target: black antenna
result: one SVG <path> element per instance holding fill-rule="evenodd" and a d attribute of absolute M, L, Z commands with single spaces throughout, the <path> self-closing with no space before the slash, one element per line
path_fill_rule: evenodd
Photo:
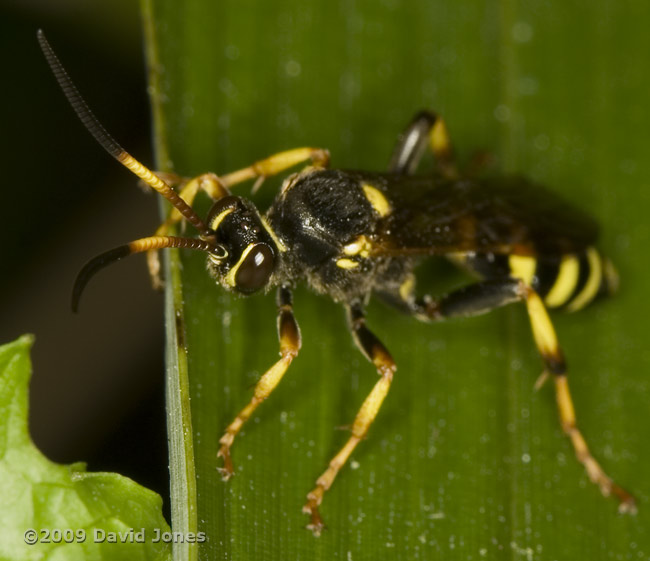
<path fill-rule="evenodd" d="M 195 211 L 163 180 L 134 158 L 119 145 L 105 129 L 89 108 L 65 70 L 46 38 L 43 30 L 38 30 L 37 35 L 40 46 L 51 69 L 58 83 L 73 109 L 85 127 L 105 150 L 127 168 L 164 197 L 197 229 L 202 237 L 211 237 L 212 233 Z"/>
<path fill-rule="evenodd" d="M 82 293 L 89 280 L 101 269 L 132 254 L 167 248 L 177 248 L 198 250 L 208 253 L 216 259 L 223 259 L 227 256 L 227 252 L 223 246 L 213 244 L 202 239 L 167 236 L 153 236 L 139 239 L 107 251 L 95 257 L 85 264 L 77 276 L 74 285 L 72 294 L 71 305 L 73 312 L 77 312 Z"/>

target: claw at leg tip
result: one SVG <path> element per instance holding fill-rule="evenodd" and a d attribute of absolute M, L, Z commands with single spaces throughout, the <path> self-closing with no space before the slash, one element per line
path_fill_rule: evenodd
<path fill-rule="evenodd" d="M 222 479 L 222 481 L 228 481 L 233 474 L 232 470 L 231 470 L 224 467 L 222 468 L 217 468 L 217 470 L 220 474 Z"/>
<path fill-rule="evenodd" d="M 322 523 L 319 523 L 315 524 L 311 523 L 306 526 L 307 529 L 312 531 L 314 537 L 318 538 L 321 534 L 321 532 L 323 528 L 324 527 Z"/>
<path fill-rule="evenodd" d="M 317 506 L 309 502 L 303 506 L 302 512 L 309 515 L 311 519 L 309 524 L 305 527 L 313 532 L 314 537 L 319 537 L 321 533 L 325 526 L 318 510 Z"/>
<path fill-rule="evenodd" d="M 227 481 L 234 473 L 234 468 L 230 457 L 229 450 L 221 448 L 217 453 L 217 457 L 222 457 L 224 462 L 224 466 L 217 469 L 221 476 L 223 481 Z"/>
<path fill-rule="evenodd" d="M 621 502 L 618 509 L 619 513 L 622 514 L 637 515 L 637 507 L 634 498 L 630 497 L 629 498 Z"/>

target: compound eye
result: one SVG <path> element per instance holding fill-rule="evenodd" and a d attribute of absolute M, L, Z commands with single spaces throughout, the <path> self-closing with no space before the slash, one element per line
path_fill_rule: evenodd
<path fill-rule="evenodd" d="M 238 268 L 235 277 L 235 284 L 237 289 L 244 293 L 251 293 L 258 290 L 266 285 L 271 274 L 274 268 L 274 254 L 271 248 L 267 245 L 263 243 L 256 243 L 248 252 L 243 261 Z"/>

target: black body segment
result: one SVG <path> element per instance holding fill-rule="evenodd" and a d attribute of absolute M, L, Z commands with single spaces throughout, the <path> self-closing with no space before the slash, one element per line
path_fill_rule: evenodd
<path fill-rule="evenodd" d="M 337 170 L 323 170 L 307 174 L 293 184 L 277 198 L 267 215 L 270 224 L 280 238 L 292 244 L 292 259 L 306 268 L 320 266 L 339 253 L 342 247 L 349 241 L 372 230 L 374 219 L 371 205 L 362 192 L 361 185 L 355 178 L 344 172 Z"/>
<path fill-rule="evenodd" d="M 381 265 L 381 259 L 358 259 L 353 255 L 346 254 L 345 248 L 361 237 L 374 231 L 379 216 L 363 191 L 362 185 L 350 174 L 336 170 L 318 170 L 304 175 L 282 192 L 273 204 L 266 215 L 269 225 L 281 242 L 292 250 L 283 254 L 277 274 L 277 278 L 304 279 L 318 292 L 327 294 L 336 301 L 347 302 L 365 298 L 372 289 L 377 267 Z"/>
<path fill-rule="evenodd" d="M 521 300 L 521 294 L 520 281 L 509 278 L 485 280 L 456 290 L 440 300 L 436 308 L 436 318 L 468 317 L 483 314 L 502 306 Z"/>

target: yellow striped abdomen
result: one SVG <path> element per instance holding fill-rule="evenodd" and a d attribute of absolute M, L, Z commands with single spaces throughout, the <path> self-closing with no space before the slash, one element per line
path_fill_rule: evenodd
<path fill-rule="evenodd" d="M 583 253 L 565 255 L 558 259 L 549 259 L 512 255 L 507 258 L 511 277 L 522 279 L 539 293 L 548 308 L 563 308 L 571 312 L 581 309 L 590 303 L 599 295 L 614 292 L 618 283 L 618 277 L 614 268 L 609 260 L 603 258 L 595 248 L 589 247 Z"/>
<path fill-rule="evenodd" d="M 615 269 L 609 260 L 602 257 L 595 248 L 589 247 L 583 252 L 576 254 L 568 254 L 561 257 L 539 257 L 515 255 L 461 253 L 452 255 L 451 260 L 484 278 L 500 278 L 507 276 L 520 279 L 537 291 L 547 308 L 563 308 L 570 312 L 582 309 L 598 296 L 615 292 L 618 285 L 618 276 Z"/>

